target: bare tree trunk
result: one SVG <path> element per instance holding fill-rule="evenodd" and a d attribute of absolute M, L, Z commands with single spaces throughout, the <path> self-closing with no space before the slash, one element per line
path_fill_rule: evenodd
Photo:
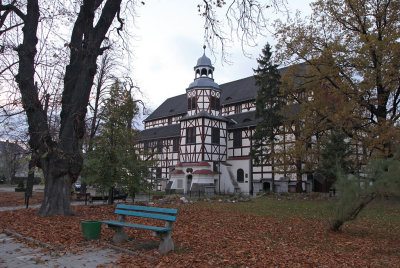
<path fill-rule="evenodd" d="M 35 171 L 35 162 L 31 155 L 31 159 L 29 160 L 28 169 L 28 174 L 26 187 L 25 196 L 25 200 L 26 208 L 30 207 L 29 206 L 29 198 L 32 197 L 33 192 L 33 188 Z"/>
<path fill-rule="evenodd" d="M 75 215 L 71 208 L 70 202 L 71 198 L 71 192 L 72 178 L 67 174 L 59 177 L 46 176 L 44 199 L 38 214 L 44 216 L 60 214 L 65 215 Z"/>
<path fill-rule="evenodd" d="M 301 172 L 302 170 L 302 166 L 301 168 L 302 163 L 301 159 L 297 158 L 296 161 L 296 191 L 297 193 L 301 193 L 303 192 L 302 183 L 302 176 Z"/>

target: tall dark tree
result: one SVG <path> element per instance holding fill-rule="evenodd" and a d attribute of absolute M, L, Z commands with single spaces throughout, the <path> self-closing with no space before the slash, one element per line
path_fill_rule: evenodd
<path fill-rule="evenodd" d="M 275 175 L 274 172 L 275 161 L 274 156 L 274 143 L 279 132 L 279 128 L 282 124 L 283 117 L 281 111 L 281 109 L 284 103 L 280 95 L 280 79 L 281 77 L 278 70 L 278 65 L 273 63 L 271 48 L 268 43 L 262 50 L 262 53 L 257 61 L 259 65 L 257 69 L 254 70 L 256 84 L 259 88 L 257 92 L 256 101 L 256 110 L 255 115 L 259 122 L 258 123 L 252 139 L 252 154 L 256 164 L 262 164 L 269 162 L 272 167 L 272 184 L 274 184 Z"/>
<path fill-rule="evenodd" d="M 137 191 L 148 189 L 151 185 L 146 179 L 149 175 L 149 167 L 153 161 L 144 161 L 140 159 L 135 141 L 138 137 L 138 131 L 131 128 L 131 123 L 138 112 L 136 104 L 129 91 L 121 88 L 119 82 L 115 81 L 111 88 L 109 97 L 106 101 L 100 117 L 102 121 L 99 135 L 93 138 L 93 149 L 87 155 L 83 176 L 85 181 L 94 184 L 99 185 L 104 192 L 109 190 L 109 202 L 112 203 L 112 192 L 115 185 L 126 186 L 133 199 Z"/>

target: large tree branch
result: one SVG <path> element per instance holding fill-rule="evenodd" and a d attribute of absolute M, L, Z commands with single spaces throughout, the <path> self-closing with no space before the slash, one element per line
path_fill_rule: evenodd
<path fill-rule="evenodd" d="M 104 6 L 102 12 L 98 21 L 94 29 L 94 34 L 95 42 L 97 47 L 100 47 L 104 39 L 106 34 L 112 23 L 116 15 L 119 11 L 122 0 L 107 0 L 107 1 Z"/>
<path fill-rule="evenodd" d="M 51 137 L 48 130 L 47 117 L 39 100 L 38 92 L 34 82 L 34 76 L 35 72 L 34 61 L 36 53 L 36 45 L 38 41 L 36 34 L 39 20 L 39 11 L 38 0 L 29 0 L 27 4 L 27 14 L 25 18 L 25 25 L 23 28 L 23 43 L 18 47 L 19 65 L 18 75 L 16 76 L 16 80 L 19 86 L 21 94 L 23 107 L 26 112 L 28 119 L 30 138 L 29 142 L 32 150 L 37 154 L 47 153 L 52 143 Z"/>
<path fill-rule="evenodd" d="M 0 17 L 0 27 L 2 27 L 6 19 L 10 12 L 13 12 L 25 22 L 26 16 L 16 5 L 15 6 L 16 0 L 15 0 L 9 4 L 5 5 L 2 5 L 0 2 L 0 11 L 4 11 L 4 12 Z"/>

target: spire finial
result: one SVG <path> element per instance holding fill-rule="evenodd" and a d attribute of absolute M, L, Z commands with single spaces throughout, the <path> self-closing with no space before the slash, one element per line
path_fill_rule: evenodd
<path fill-rule="evenodd" d="M 205 53 L 206 45 L 203 45 L 204 54 L 205 56 Z"/>

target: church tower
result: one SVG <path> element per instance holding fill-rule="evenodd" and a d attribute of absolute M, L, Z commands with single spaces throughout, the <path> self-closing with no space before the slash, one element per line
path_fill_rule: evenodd
<path fill-rule="evenodd" d="M 214 69 L 209 58 L 204 54 L 198 60 L 194 68 L 195 76 L 194 80 L 186 90 L 187 102 L 187 115 L 181 119 L 180 163 L 191 163 L 208 162 L 213 165 L 217 162 L 226 160 L 226 125 L 227 119 L 221 116 L 220 100 L 221 92 L 219 85 L 214 82 Z"/>

